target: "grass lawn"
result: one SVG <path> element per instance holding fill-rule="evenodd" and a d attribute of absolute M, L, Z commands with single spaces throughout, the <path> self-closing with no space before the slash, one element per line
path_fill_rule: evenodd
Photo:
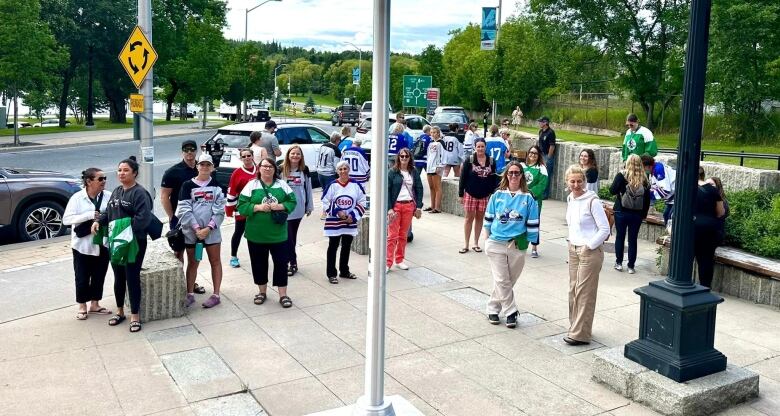
<path fill-rule="evenodd" d="M 319 105 L 333 107 L 338 106 L 344 104 L 336 99 L 329 95 L 317 94 L 311 94 L 312 97 L 316 105 Z M 292 100 L 296 102 L 306 103 L 308 99 L 309 94 L 297 95 L 293 94 Z"/>
<path fill-rule="evenodd" d="M 702 150 L 735 152 L 780 154 L 780 147 L 768 145 L 747 145 L 738 143 L 709 140 L 704 139 L 702 143 Z M 622 143 L 622 137 L 615 137 L 601 136 L 556 129 L 556 135 L 561 140 L 595 144 L 602 146 L 609 146 L 620 147 Z M 655 137 L 659 148 L 678 148 L 678 134 L 660 134 Z M 745 159 L 744 166 L 755 168 L 775 170 L 778 166 L 776 160 L 754 159 Z M 739 158 L 733 157 L 707 156 L 704 161 L 709 161 L 735 165 L 739 165 Z M 521 127 L 518 130 L 536 135 L 539 129 Z"/>
<path fill-rule="evenodd" d="M 127 122 L 123 124 L 121 123 L 111 123 L 106 119 L 94 119 L 95 124 L 95 128 L 89 129 L 82 125 L 76 124 L 73 119 L 68 119 L 72 123 L 63 129 L 57 126 L 34 128 L 20 128 L 19 131 L 20 136 L 27 135 L 53 133 L 72 132 L 117 129 L 132 128 L 133 124 L 132 117 L 128 117 Z M 186 121 L 182 120 L 173 120 L 169 121 L 163 120 L 155 120 L 153 125 L 186 124 L 198 122 L 198 120 L 191 119 Z M 14 129 L 0 129 L 0 136 L 13 136 Z M 37 119 L 20 119 L 20 121 L 27 121 L 33 124 L 39 122 Z"/>

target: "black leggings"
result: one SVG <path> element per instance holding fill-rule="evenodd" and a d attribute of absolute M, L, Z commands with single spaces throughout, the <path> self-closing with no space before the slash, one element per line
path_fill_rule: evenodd
<path fill-rule="evenodd" d="M 234 232 L 231 239 L 231 257 L 237 257 L 237 252 L 246 227 L 246 219 L 240 220 L 237 219 L 235 222 Z"/>
<path fill-rule="evenodd" d="M 126 290 L 129 294 L 131 314 L 138 314 L 140 309 L 141 297 L 141 293 L 140 274 L 147 246 L 147 239 L 138 239 L 139 250 L 135 262 L 123 266 L 111 264 L 114 274 L 114 293 L 116 300 L 117 307 L 120 308 L 124 307 Z"/>
<path fill-rule="evenodd" d="M 296 251 L 297 239 L 297 235 L 298 231 L 302 218 L 297 218 L 299 219 L 287 220 L 288 235 L 288 239 L 287 241 L 288 245 L 287 249 L 288 257 L 288 264 L 297 266 L 297 255 Z"/>
<path fill-rule="evenodd" d="M 273 273 L 273 286 L 278 287 L 286 287 L 288 283 L 287 268 L 287 257 L 286 253 L 287 245 L 287 241 L 283 242 L 270 244 L 255 243 L 247 241 L 254 283 L 258 285 L 266 285 L 268 282 L 268 272 L 269 264 L 268 259 L 269 251 L 272 259 L 274 268 Z"/>
<path fill-rule="evenodd" d="M 694 240 L 694 254 L 696 262 L 698 266 L 698 275 L 700 284 L 711 288 L 714 271 L 714 254 L 719 242 L 716 230 L 712 227 L 704 226 L 704 227 L 696 225 L 695 229 Z"/>
<path fill-rule="evenodd" d="M 350 276 L 349 264 L 348 266 L 352 242 L 354 237 L 350 235 L 340 235 L 342 236 L 329 237 L 329 243 L 327 251 L 327 256 L 326 269 L 327 277 L 333 277 L 337 275 L 336 264 L 336 254 L 341 244 L 341 249 L 339 259 L 339 270 L 338 275 L 342 277 Z"/>
<path fill-rule="evenodd" d="M 76 303 L 85 303 L 88 301 L 98 301 L 102 299 L 104 282 L 109 263 L 109 256 L 107 248 L 101 245 L 99 256 L 85 255 L 73 249 L 73 258 L 76 292 Z"/>

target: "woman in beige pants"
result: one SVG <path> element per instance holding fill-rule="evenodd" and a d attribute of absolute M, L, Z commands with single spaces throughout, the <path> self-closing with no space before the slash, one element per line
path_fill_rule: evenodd
<path fill-rule="evenodd" d="M 570 327 L 567 335 L 563 339 L 568 345 L 582 345 L 590 343 L 593 319 L 595 311 L 599 276 L 604 256 L 602 245 L 609 235 L 609 224 L 603 207 L 595 193 L 587 188 L 585 173 L 579 166 L 573 165 L 567 169 L 565 176 L 567 187 L 571 192 L 567 199 L 568 203 L 566 216 L 569 234 L 569 313 Z"/>

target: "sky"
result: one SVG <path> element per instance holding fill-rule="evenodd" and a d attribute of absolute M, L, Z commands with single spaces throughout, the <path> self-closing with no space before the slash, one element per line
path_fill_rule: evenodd
<path fill-rule="evenodd" d="M 353 48 L 344 42 L 351 42 L 364 51 L 372 49 L 373 0 L 284 0 L 280 2 L 270 1 L 249 13 L 248 39 L 265 42 L 273 40 L 279 41 L 284 46 L 295 46 L 335 52 Z M 469 22 L 480 23 L 482 6 L 498 6 L 498 0 L 394 0 L 391 4 L 391 51 L 398 52 L 420 53 L 429 43 L 441 47 L 447 42 L 450 30 L 465 27 Z M 227 39 L 244 39 L 245 10 L 259 4 L 264 0 L 228 0 L 228 26 L 224 32 Z M 513 0 L 504 0 L 506 10 L 513 8 Z"/>

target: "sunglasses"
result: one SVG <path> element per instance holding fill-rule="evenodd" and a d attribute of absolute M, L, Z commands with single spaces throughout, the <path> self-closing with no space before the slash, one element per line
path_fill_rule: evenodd
<path fill-rule="evenodd" d="M 182 151 L 185 152 L 189 153 L 196 152 L 196 148 L 190 147 L 186 147 L 188 148 L 183 148 Z"/>
<path fill-rule="evenodd" d="M 251 158 L 254 156 L 251 154 L 248 154 L 240 156 L 242 159 L 245 158 Z"/>
<path fill-rule="evenodd" d="M 519 171 L 507 171 L 506 175 L 509 176 L 521 176 L 522 173 Z"/>
<path fill-rule="evenodd" d="M 100 182 L 104 182 L 108 179 L 107 178 L 106 176 L 103 176 L 99 177 L 93 178 L 93 180 L 96 180 Z"/>
<path fill-rule="evenodd" d="M 408 159 L 409 157 L 409 155 L 399 155 L 398 157 L 401 159 Z"/>

